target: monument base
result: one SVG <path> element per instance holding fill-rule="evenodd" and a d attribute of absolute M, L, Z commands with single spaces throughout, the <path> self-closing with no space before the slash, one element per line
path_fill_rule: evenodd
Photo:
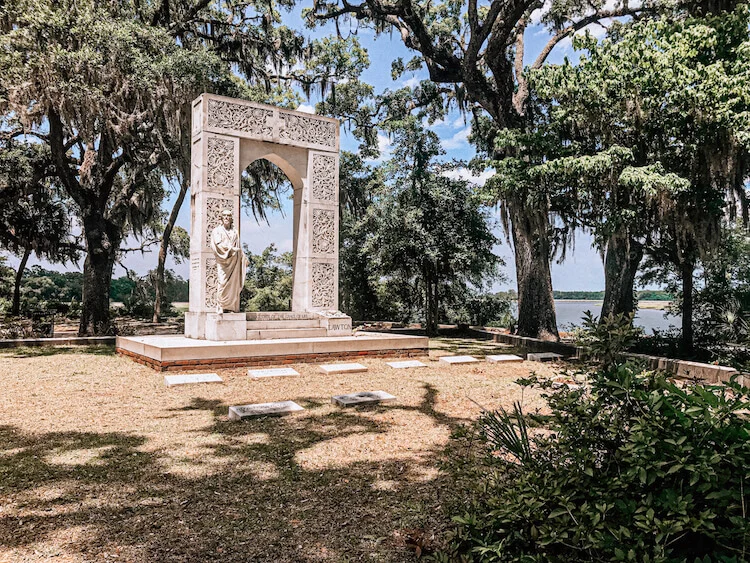
<path fill-rule="evenodd" d="M 183 371 L 195 369 L 210 369 L 326 362 L 370 356 L 383 357 L 407 357 L 428 355 L 428 337 L 366 332 L 350 336 L 292 338 L 221 341 L 201 340 L 175 335 L 162 335 L 124 337 L 118 336 L 116 340 L 116 352 L 159 371 Z"/>
<path fill-rule="evenodd" d="M 185 337 L 215 341 L 262 340 L 293 338 L 348 336 L 352 336 L 352 319 L 340 311 L 306 312 L 283 311 L 279 312 L 220 313 L 204 312 L 186 312 L 185 317 Z"/>

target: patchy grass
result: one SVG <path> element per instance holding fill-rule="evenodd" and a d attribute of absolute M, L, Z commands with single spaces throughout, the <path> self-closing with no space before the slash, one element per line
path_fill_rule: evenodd
<path fill-rule="evenodd" d="M 414 547 L 444 529 L 449 519 L 442 511 L 442 498 L 453 484 L 439 468 L 451 431 L 480 414 L 476 402 L 490 408 L 509 405 L 523 396 L 514 380 L 535 370 L 542 375 L 553 375 L 551 366 L 534 363 L 500 365 L 485 363 L 457 366 L 440 364 L 436 357 L 447 352 L 465 354 L 507 353 L 509 348 L 481 341 L 436 339 L 426 369 L 392 370 L 383 360 L 363 359 L 370 371 L 342 376 L 322 374 L 317 365 L 294 365 L 302 377 L 251 380 L 244 369 L 218 370 L 225 383 L 166 388 L 161 374 L 119 357 L 76 349 L 50 355 L 14 350 L 0 353 L 0 562 L 83 562 L 105 560 L 141 562 L 188 562 L 226 560 L 273 562 L 356 561 L 413 561 Z M 307 410 L 288 417 L 229 423 L 226 414 L 230 405 L 294 399 Z M 381 389 L 396 395 L 397 401 L 373 408 L 342 410 L 330 404 L 332 394 Z M 527 389 L 523 398 L 527 411 L 542 406 L 538 396 Z"/>

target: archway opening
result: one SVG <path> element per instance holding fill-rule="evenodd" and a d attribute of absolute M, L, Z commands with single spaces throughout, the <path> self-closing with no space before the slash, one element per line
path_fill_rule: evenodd
<path fill-rule="evenodd" d="M 288 162 L 276 155 L 263 155 L 251 162 L 240 174 L 240 203 L 244 213 L 240 213 L 242 246 L 249 261 L 243 290 L 240 296 L 240 310 L 250 312 L 291 311 L 294 279 L 294 179 L 301 185 L 301 178 L 295 178 L 295 171 Z"/>

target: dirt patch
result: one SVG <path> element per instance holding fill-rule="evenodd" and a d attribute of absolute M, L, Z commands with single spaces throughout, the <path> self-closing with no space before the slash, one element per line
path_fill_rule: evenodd
<path fill-rule="evenodd" d="M 428 368 L 393 370 L 381 359 L 362 359 L 369 372 L 344 375 L 325 375 L 316 365 L 295 364 L 302 377 L 252 380 L 243 369 L 218 370 L 225 383 L 166 388 L 162 374 L 97 349 L 93 354 L 70 348 L 61 353 L 41 354 L 12 350 L 0 356 L 0 562 L 82 562 L 106 560 L 142 562 L 187 562 L 225 560 L 273 562 L 341 561 L 411 561 L 415 554 L 403 534 L 433 534 L 446 526 L 449 517 L 441 512 L 441 494 L 451 485 L 438 466 L 452 429 L 480 414 L 476 402 L 488 408 L 508 406 L 523 395 L 514 380 L 535 370 L 542 375 L 553 375 L 553 366 L 531 363 L 502 365 L 483 363 L 452 367 L 436 361 L 444 353 L 506 353 L 509 349 L 476 341 L 440 341 L 426 362 Z M 307 409 L 298 415 L 233 423 L 227 420 L 227 408 L 233 405 L 293 399 Z M 330 404 L 331 395 L 381 389 L 398 397 L 395 402 L 367 409 L 341 409 Z M 524 406 L 531 411 L 542 405 L 537 393 L 523 392 Z"/>

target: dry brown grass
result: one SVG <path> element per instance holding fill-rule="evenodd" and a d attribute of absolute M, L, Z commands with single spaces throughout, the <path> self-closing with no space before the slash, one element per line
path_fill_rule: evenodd
<path fill-rule="evenodd" d="M 413 530 L 440 531 L 448 522 L 440 501 L 450 481 L 438 468 L 452 428 L 480 414 L 474 401 L 489 408 L 508 405 L 522 396 L 514 380 L 534 370 L 551 376 L 553 367 L 534 363 L 499 365 L 485 363 L 457 366 L 439 364 L 436 357 L 447 352 L 508 353 L 508 349 L 474 341 L 436 340 L 426 369 L 395 370 L 385 365 L 385 360 L 365 359 L 369 372 L 346 375 L 324 375 L 316 365 L 294 365 L 302 377 L 251 380 L 243 369 L 219 370 L 226 383 L 166 388 L 161 374 L 103 350 L 14 350 L 0 355 L 0 562 L 41 561 L 77 562 L 90 561 L 187 562 L 222 560 L 275 562 L 352 561 L 410 561 L 415 557 L 403 541 Z M 227 419 L 227 406 L 292 399 L 307 409 L 295 416 L 230 423 Z M 342 410 L 330 404 L 330 395 L 367 390 L 384 390 L 396 395 L 398 401 L 374 408 Z M 527 409 L 540 405 L 539 397 L 527 390 L 524 399 Z"/>

